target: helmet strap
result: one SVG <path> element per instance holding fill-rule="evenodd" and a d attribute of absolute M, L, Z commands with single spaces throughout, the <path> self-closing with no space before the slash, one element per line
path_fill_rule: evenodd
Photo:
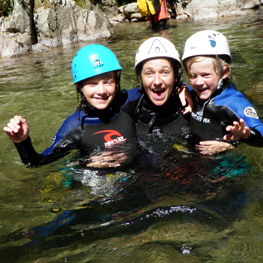
<path fill-rule="evenodd" d="M 216 90 L 221 90 L 223 86 L 223 79 L 221 78 L 220 77 Z"/>
<path fill-rule="evenodd" d="M 83 93 L 82 94 L 81 99 L 81 103 L 82 105 L 87 103 L 87 101 Z"/>
<path fill-rule="evenodd" d="M 220 80 L 222 76 L 221 67 L 220 59 L 218 55 L 216 55 L 216 59 L 217 69 L 219 77 Z"/>
<path fill-rule="evenodd" d="M 115 79 L 116 83 L 116 93 L 120 92 L 121 89 L 120 84 L 121 75 L 121 71 L 118 71 L 114 74 L 116 74 L 116 81 Z"/>
<path fill-rule="evenodd" d="M 178 84 L 176 79 L 174 82 L 174 87 L 172 93 L 174 93 L 178 95 L 179 93 L 179 89 Z"/>
<path fill-rule="evenodd" d="M 144 89 L 143 88 L 143 84 L 141 82 L 139 86 L 139 90 L 141 93 Z"/>
<path fill-rule="evenodd" d="M 218 84 L 216 90 L 221 90 L 222 86 L 223 86 L 223 82 L 222 75 L 221 66 L 220 59 L 218 55 L 216 55 L 216 60 L 217 68 L 219 79 Z"/>

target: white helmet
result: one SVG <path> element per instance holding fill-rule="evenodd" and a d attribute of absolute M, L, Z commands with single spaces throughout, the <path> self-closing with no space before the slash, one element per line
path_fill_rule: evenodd
<path fill-rule="evenodd" d="M 176 61 L 181 67 L 181 64 L 178 51 L 176 49 L 173 43 L 166 39 L 162 37 L 151 37 L 142 43 L 140 47 L 138 49 L 135 56 L 135 72 L 137 67 L 141 62 L 142 62 L 148 59 L 153 58 L 163 57 L 166 58 L 170 58 Z"/>
<path fill-rule="evenodd" d="M 189 37 L 186 42 L 184 46 L 182 59 L 183 61 L 188 58 L 190 57 L 204 55 L 214 55 L 223 56 L 223 59 L 227 61 L 225 62 L 231 63 L 231 54 L 226 37 L 222 34 L 216 31 L 212 30 L 204 30 L 196 33 Z"/>

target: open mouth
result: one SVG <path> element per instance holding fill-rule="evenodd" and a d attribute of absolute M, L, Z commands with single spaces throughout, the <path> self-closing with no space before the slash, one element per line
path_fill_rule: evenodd
<path fill-rule="evenodd" d="M 202 93 L 206 92 L 208 89 L 209 88 L 202 88 L 204 89 L 199 89 L 199 92 Z"/>
<path fill-rule="evenodd" d="M 152 90 L 152 92 L 155 98 L 162 98 L 164 96 L 165 90 L 166 89 L 162 89 L 158 90 Z"/>

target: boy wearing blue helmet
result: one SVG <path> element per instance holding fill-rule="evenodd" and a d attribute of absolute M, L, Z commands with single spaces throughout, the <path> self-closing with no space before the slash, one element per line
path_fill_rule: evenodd
<path fill-rule="evenodd" d="M 195 92 L 195 108 L 191 115 L 190 126 L 192 132 L 195 138 L 199 138 L 200 142 L 197 147 L 200 151 L 205 153 L 208 147 L 212 147 L 215 142 L 204 142 L 205 140 L 234 141 L 240 140 L 254 146 L 263 146 L 263 126 L 254 108 L 249 101 L 247 101 L 243 94 L 237 91 L 234 86 L 231 79 L 231 70 L 229 65 L 231 62 L 231 55 L 227 40 L 223 34 L 213 30 L 204 30 L 196 33 L 187 39 L 185 44 L 182 58 L 184 66 L 188 75 L 191 86 Z"/>
<path fill-rule="evenodd" d="M 112 51 L 101 45 L 93 44 L 84 47 L 78 51 L 72 62 L 72 72 L 73 82 L 76 86 L 77 92 L 81 96 L 81 100 L 77 108 L 77 111 L 67 118 L 63 123 L 54 137 L 51 146 L 40 154 L 35 151 L 31 143 L 28 125 L 25 119 L 20 116 L 15 116 L 3 129 L 15 144 L 23 162 L 32 166 L 36 166 L 64 155 L 71 149 L 80 149 L 84 155 L 89 154 L 95 150 L 101 150 L 117 148 L 123 144 L 132 143 L 134 146 L 135 136 L 135 131 L 133 119 L 121 109 L 126 102 L 133 98 L 133 91 L 120 91 L 120 73 L 122 69 L 116 57 Z M 119 166 L 122 161 L 126 158 L 120 150 L 114 158 L 119 159 L 115 164 L 106 153 L 106 157 L 101 156 L 105 167 L 112 167 Z M 91 163 L 87 166 L 93 166 L 95 160 L 91 158 Z M 102 162 L 98 161 L 96 165 L 102 166 Z"/>

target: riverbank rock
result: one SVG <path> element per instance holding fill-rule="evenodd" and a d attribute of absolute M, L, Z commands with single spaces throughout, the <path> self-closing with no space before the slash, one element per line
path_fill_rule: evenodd
<path fill-rule="evenodd" d="M 139 9 L 137 5 L 137 2 L 136 2 L 125 5 L 124 5 L 118 8 L 118 12 L 119 12 L 117 16 L 109 18 L 112 25 L 122 22 L 132 22 L 145 21 L 145 17 L 141 16 Z"/>
<path fill-rule="evenodd" d="M 74 0 L 53 0 L 49 2 L 51 6 L 47 7 L 38 3 L 37 7 L 35 7 L 34 20 L 36 27 L 38 42 L 38 44 L 31 47 L 30 36 L 30 26 L 28 13 L 24 10 L 17 0 L 14 0 L 14 11 L 9 17 L 5 18 L 2 17 L 0 21 L 0 27 L 1 31 L 0 36 L 0 56 L 3 57 L 21 54 L 32 50 L 39 51 L 49 48 L 61 46 L 65 47 L 70 44 L 85 41 L 93 41 L 100 38 L 108 38 L 112 36 L 113 32 L 112 27 L 108 19 L 101 10 L 99 6 L 94 6 L 87 0 L 84 2 L 86 6 L 84 7 L 78 6 Z M 106 0 L 103 2 L 109 4 L 103 7 L 106 11 L 110 9 L 112 1 Z M 116 15 L 118 12 L 116 5 L 110 10 L 115 10 Z"/>
<path fill-rule="evenodd" d="M 18 0 L 14 0 L 14 9 L 12 15 L 6 18 L 0 17 L 0 57 L 13 56 L 31 51 L 41 51 L 49 48 L 61 46 L 66 47 L 73 43 L 88 41 L 94 41 L 101 38 L 110 38 L 113 33 L 113 25 L 122 22 L 134 22 L 145 21 L 145 17 L 141 17 L 136 0 L 132 3 L 118 8 L 115 0 L 100 0 L 98 4 L 94 5 L 88 0 L 82 0 L 82 6 L 76 4 L 75 0 L 57 0 L 39 1 L 35 0 L 34 19 L 39 44 L 31 45 L 30 30 L 30 22 L 28 13 L 22 6 Z M 207 19 L 216 19 L 221 17 L 242 15 L 246 15 L 244 10 L 250 8 L 261 7 L 262 0 L 179 0 L 177 7 L 177 19 L 192 19 L 196 20 Z M 24 0 L 27 4 L 30 0 Z"/>
<path fill-rule="evenodd" d="M 246 16 L 245 8 L 246 9 L 258 8 L 263 0 L 179 0 L 177 6 L 177 19 L 192 19 L 196 20 L 209 19 L 216 19 L 222 17 L 241 16 L 239 15 Z M 121 14 L 122 14 L 123 18 L 122 20 L 119 18 L 120 16 L 112 18 L 113 24 L 115 20 L 116 21 L 134 21 L 134 22 L 145 21 L 145 17 L 142 17 L 139 12 L 136 2 L 134 3 L 128 4 L 118 9 Z M 168 9 L 170 12 L 170 8 L 168 4 Z"/>
<path fill-rule="evenodd" d="M 30 31 L 28 30 L 29 26 L 29 19 L 27 14 L 25 10 L 16 2 L 14 4 L 14 10 L 12 15 L 6 18 L 2 17 L 1 16 L 0 23 L 0 56 L 5 57 L 25 53 L 31 50 Z"/>
<path fill-rule="evenodd" d="M 91 10 L 89 6 L 89 10 L 81 8 L 75 5 L 75 1 L 67 0 L 65 7 L 59 4 L 55 4 L 53 9 L 49 8 L 45 9 L 40 7 L 35 15 L 35 19 L 38 35 L 38 41 L 43 45 L 49 47 L 67 46 L 68 45 L 77 42 L 88 41 L 92 41 L 101 38 L 107 38 L 111 36 L 113 32 L 111 28 L 108 20 L 102 14 L 95 10 Z"/>
<path fill-rule="evenodd" d="M 216 19 L 222 17 L 228 17 L 233 16 L 246 15 L 246 13 L 245 12 L 241 10 L 240 5 L 238 5 L 237 0 L 221 0 L 223 1 L 217 0 L 191 0 L 193 1 L 188 1 L 186 5 L 181 2 L 181 5 L 179 5 L 178 10 L 178 18 L 181 18 L 180 16 L 184 16 L 182 18 L 184 18 L 186 13 L 189 19 L 190 18 L 195 19 L 193 20 L 212 19 Z"/>
<path fill-rule="evenodd" d="M 263 3 L 263 1 L 261 0 L 237 0 L 237 2 L 238 6 L 242 9 L 252 9 L 257 7 Z"/>

